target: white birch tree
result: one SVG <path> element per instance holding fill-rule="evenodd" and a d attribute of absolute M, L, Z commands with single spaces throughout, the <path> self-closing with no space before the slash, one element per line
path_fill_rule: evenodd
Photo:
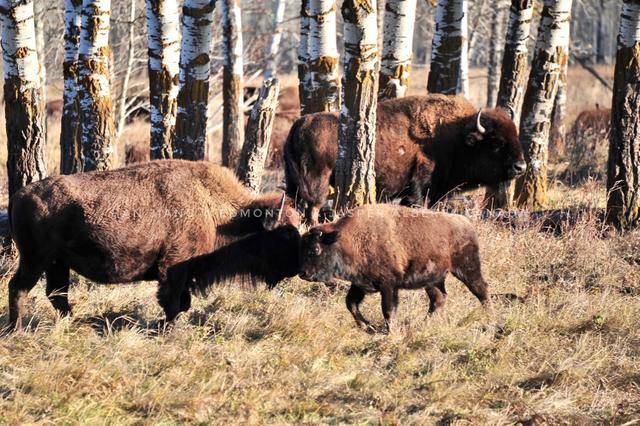
<path fill-rule="evenodd" d="M 122 87 L 117 111 L 116 132 L 116 138 L 119 139 L 124 129 L 126 121 L 126 106 L 129 87 L 135 56 L 135 29 L 136 7 L 136 1 L 132 0 L 129 6 L 130 7 L 129 22 L 127 22 L 128 31 L 127 58 L 127 62 L 124 75 L 122 81 Z"/>
<path fill-rule="evenodd" d="M 468 25 L 467 0 L 438 0 L 436 11 L 436 26 L 433 38 L 431 62 L 427 88 L 429 93 L 458 94 L 468 94 Z"/>
<path fill-rule="evenodd" d="M 150 140 L 150 159 L 166 159 L 173 157 L 171 138 L 176 123 L 177 99 L 179 88 L 178 80 L 180 49 L 180 15 L 177 0 L 146 0 L 146 8 L 149 52 L 148 65 L 150 100 L 150 119 L 151 123 Z"/>
<path fill-rule="evenodd" d="M 223 129 L 222 152 L 222 164 L 227 167 L 235 168 L 244 142 L 244 111 L 243 88 L 243 47 L 241 13 L 240 5 L 238 0 L 221 0 L 220 7 L 222 26 L 222 45 L 224 61 L 223 66 Z"/>
<path fill-rule="evenodd" d="M 549 135 L 552 111 L 561 72 L 568 58 L 568 48 L 570 32 L 570 19 L 572 0 L 545 0 L 528 84 L 523 103 L 522 117 L 520 125 L 520 137 L 528 167 L 524 176 L 516 182 L 516 192 L 518 204 L 535 208 L 545 207 L 547 200 L 547 172 Z"/>
<path fill-rule="evenodd" d="M 310 0 L 300 0 L 301 9 L 300 10 L 300 38 L 297 55 L 297 67 L 299 86 L 299 94 L 301 113 L 304 114 L 311 90 L 311 79 L 309 71 L 309 42 L 310 20 L 309 16 L 310 10 Z"/>
<path fill-rule="evenodd" d="M 379 100 L 397 98 L 406 96 L 409 86 L 413 48 L 413 38 L 416 13 L 416 0 L 387 0 L 384 21 L 384 34 L 382 46 L 382 53 L 379 88 Z"/>
<path fill-rule="evenodd" d="M 182 22 L 182 37 L 180 57 L 180 61 L 178 106 L 176 124 L 173 141 L 173 157 L 195 161 L 204 159 L 206 150 L 206 131 L 207 127 L 212 28 L 215 0 L 185 0 L 183 5 Z"/>
<path fill-rule="evenodd" d="M 78 79 L 79 63 L 79 49 L 81 26 L 81 20 L 82 0 L 64 0 L 65 12 L 64 52 L 63 69 L 63 107 L 61 123 L 60 145 L 61 149 L 60 170 L 61 174 L 71 174 L 79 172 L 83 169 L 82 149 L 80 137 L 79 85 Z"/>
<path fill-rule="evenodd" d="M 273 77 L 277 74 L 279 49 L 282 37 L 284 16 L 286 9 L 286 0 L 276 0 L 274 20 L 274 33 L 268 46 L 267 57 L 267 63 L 263 75 L 263 80 L 267 80 Z"/>
<path fill-rule="evenodd" d="M 340 98 L 340 88 L 338 64 L 339 58 L 336 36 L 336 0 L 310 0 L 309 18 L 310 26 L 308 39 L 309 55 L 308 66 L 309 80 L 309 96 L 302 113 L 306 114 L 325 111 L 334 111 L 339 108 Z"/>
<path fill-rule="evenodd" d="M 503 52 L 504 40 L 504 22 L 505 24 L 504 14 L 505 10 L 501 1 L 496 3 L 492 16 L 491 25 L 491 33 L 489 45 L 489 57 L 487 71 L 488 76 L 487 83 L 487 107 L 491 108 L 496 105 L 500 81 L 500 69 Z"/>
<path fill-rule="evenodd" d="M 640 220 L 640 118 L 638 114 L 640 110 L 640 47 L 640 3 L 636 0 L 623 0 L 620 18 L 612 106 L 611 130 L 609 150 L 607 186 L 607 221 L 619 228 L 626 229 L 637 227 Z"/>
<path fill-rule="evenodd" d="M 25 185 L 46 177 L 46 166 L 44 156 L 45 138 L 43 93 L 39 73 L 34 20 L 34 2 L 27 0 L 0 0 L 0 17 L 2 24 L 2 40 L 4 79 L 4 96 L 8 154 L 7 163 L 9 198 Z"/>
<path fill-rule="evenodd" d="M 110 0 L 83 0 L 81 32 L 79 54 L 80 111 L 81 121 L 81 140 L 85 171 L 110 169 L 115 161 L 114 156 L 115 152 L 113 137 L 114 128 L 109 75 L 109 61 Z"/>
<path fill-rule="evenodd" d="M 374 203 L 376 199 L 375 167 L 376 116 L 379 66 L 376 9 L 376 0 L 343 0 L 342 13 L 344 21 L 344 73 L 342 85 L 342 107 L 340 117 L 339 144 L 335 172 L 338 195 L 337 208 L 344 209 L 369 203 Z"/>

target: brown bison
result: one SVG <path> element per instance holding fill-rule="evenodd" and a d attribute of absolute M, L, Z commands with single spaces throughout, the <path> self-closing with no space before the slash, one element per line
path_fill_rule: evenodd
<path fill-rule="evenodd" d="M 569 136 L 570 141 L 575 145 L 592 141 L 593 145 L 590 150 L 595 151 L 598 141 L 607 141 L 611 128 L 611 109 L 605 108 L 600 108 L 597 104 L 595 110 L 586 110 L 581 112 L 576 119 L 570 131 Z"/>
<path fill-rule="evenodd" d="M 494 185 L 522 174 L 526 167 L 516 127 L 507 113 L 499 108 L 479 112 L 465 98 L 439 95 L 409 97 L 381 102 L 377 108 L 376 181 L 379 200 L 401 198 L 403 205 L 432 205 L 454 189 L 467 189 L 481 185 Z M 339 115 L 331 112 L 313 114 L 300 118 L 291 129 L 284 151 L 287 194 L 307 204 L 307 220 L 316 223 L 319 209 L 326 201 L 337 156 Z"/>
<path fill-rule="evenodd" d="M 126 283 L 141 280 L 155 280 L 159 281 L 158 300 L 169 322 L 179 313 L 190 308 L 190 289 L 182 283 L 168 280 L 168 269 L 172 266 L 203 255 L 243 238 L 284 224 L 299 225 L 299 217 L 293 206 L 277 193 L 254 197 L 243 187 L 229 170 L 206 162 L 190 162 L 178 160 L 166 160 L 146 163 L 111 171 L 52 177 L 29 185 L 17 192 L 10 202 L 10 230 L 20 254 L 19 266 L 9 284 L 9 320 L 12 327 L 20 327 L 23 314 L 23 300 L 42 274 L 46 273 L 46 293 L 55 308 L 64 315 L 72 311 L 67 297 L 70 269 L 98 283 Z M 279 277 L 270 274 L 271 282 Z"/>
<path fill-rule="evenodd" d="M 150 161 L 150 149 L 148 141 L 144 142 L 140 141 L 141 142 L 135 142 L 131 144 L 126 144 L 125 149 L 125 164 L 129 165 L 137 163 L 141 163 Z"/>
<path fill-rule="evenodd" d="M 425 288 L 430 300 L 429 313 L 435 312 L 446 300 L 445 278 L 448 272 L 463 282 L 472 293 L 484 304 L 488 303 L 487 285 L 482 276 L 478 243 L 475 231 L 469 220 L 462 216 L 386 204 L 380 204 L 357 208 L 335 223 L 325 224 L 313 228 L 301 238 L 300 277 L 304 279 L 329 283 L 336 279 L 351 281 L 351 286 L 346 297 L 346 303 L 358 326 L 369 331 L 374 330 L 360 312 L 359 306 L 367 293 L 380 292 L 384 317 L 388 327 L 395 313 L 398 301 L 398 290 Z"/>

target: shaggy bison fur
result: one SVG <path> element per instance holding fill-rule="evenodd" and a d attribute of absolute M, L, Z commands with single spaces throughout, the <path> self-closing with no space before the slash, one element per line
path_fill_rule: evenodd
<path fill-rule="evenodd" d="M 403 205 L 432 205 L 454 189 L 468 189 L 482 185 L 494 185 L 522 174 L 526 167 L 516 127 L 507 112 L 501 109 L 491 109 L 480 112 L 463 97 L 432 95 L 408 97 L 381 102 L 377 110 L 377 131 L 375 165 L 378 199 L 401 198 Z M 294 123 L 284 149 L 287 194 L 307 204 L 307 219 L 315 224 L 320 206 L 326 202 L 337 157 L 339 117 L 338 113 L 327 112 L 304 116 Z"/>
<path fill-rule="evenodd" d="M 351 286 L 346 297 L 347 307 L 360 327 L 366 330 L 373 329 L 360 312 L 359 307 L 367 293 L 380 292 L 384 317 L 388 327 L 396 311 L 399 290 L 425 288 L 430 301 L 429 313 L 435 312 L 446 300 L 445 278 L 448 272 L 463 282 L 472 293 L 485 305 L 488 301 L 487 285 L 482 276 L 478 242 L 475 231 L 470 221 L 463 216 L 386 204 L 379 204 L 357 208 L 335 223 L 325 224 L 313 228 L 301 238 L 300 278 L 330 284 L 336 279 L 350 281 Z"/>
<path fill-rule="evenodd" d="M 170 267 L 208 253 L 251 235 L 255 244 L 266 243 L 258 234 L 283 224 L 299 225 L 299 217 L 294 207 L 278 194 L 252 196 L 229 170 L 206 162 L 190 162 L 178 160 L 163 160 L 136 165 L 112 171 L 88 173 L 48 178 L 22 188 L 10 201 L 10 230 L 20 255 L 19 266 L 9 284 L 9 320 L 12 327 L 20 327 L 23 314 L 23 300 L 42 274 L 46 272 L 46 293 L 54 307 L 63 315 L 72 311 L 67 297 L 70 269 L 98 283 L 126 283 L 141 280 L 155 280 L 159 281 L 158 300 L 169 321 L 190 307 L 191 293 L 184 281 L 170 281 L 168 271 Z M 283 277 L 270 270 L 264 273 L 256 272 L 259 277 L 268 274 L 271 284 Z M 246 268 L 261 269 L 262 264 L 249 264 Z M 261 247 L 252 247 L 260 253 Z"/>

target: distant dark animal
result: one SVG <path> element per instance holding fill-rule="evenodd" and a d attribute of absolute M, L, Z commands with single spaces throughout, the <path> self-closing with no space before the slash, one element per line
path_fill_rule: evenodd
<path fill-rule="evenodd" d="M 429 312 L 433 313 L 444 304 L 446 297 L 445 278 L 448 272 L 463 282 L 472 293 L 484 304 L 489 303 L 487 285 L 482 276 L 478 240 L 471 222 L 463 216 L 387 204 L 379 204 L 357 208 L 335 223 L 324 224 L 313 228 L 301 238 L 300 277 L 307 280 L 329 283 L 337 279 L 352 282 L 346 298 L 346 303 L 358 326 L 366 330 L 373 329 L 358 308 L 367 293 L 381 292 L 382 310 L 388 327 L 396 311 L 399 289 L 412 289 L 425 288 L 430 300 Z"/>
<path fill-rule="evenodd" d="M 378 200 L 400 198 L 404 205 L 432 205 L 454 189 L 469 189 L 482 185 L 493 186 L 522 174 L 526 167 L 516 127 L 507 112 L 501 109 L 491 109 L 480 112 L 462 97 L 433 95 L 408 97 L 381 102 L 377 110 L 377 131 L 375 165 Z M 304 116 L 294 123 L 284 149 L 287 194 L 307 205 L 306 217 L 312 224 L 317 222 L 318 212 L 327 199 L 337 156 L 339 117 L 338 113 L 327 112 Z"/>
<path fill-rule="evenodd" d="M 69 273 L 71 269 L 97 283 L 126 283 L 141 280 L 155 280 L 159 281 L 158 300 L 169 322 L 181 312 L 189 309 L 191 294 L 184 282 L 171 282 L 167 273 L 170 267 L 208 253 L 249 236 L 255 236 L 257 243 L 266 242 L 258 234 L 282 225 L 299 225 L 299 217 L 291 202 L 278 194 L 253 196 L 241 185 L 231 171 L 207 162 L 192 162 L 177 160 L 166 160 L 145 163 L 111 171 L 51 177 L 22 188 L 10 201 L 10 227 L 12 236 L 20 254 L 19 266 L 9 284 L 9 319 L 11 327 L 20 327 L 23 314 L 23 300 L 45 271 L 47 280 L 46 293 L 55 308 L 63 315 L 72 312 L 68 299 Z M 275 282 L 280 277 L 274 272 L 269 272 L 270 282 Z M 270 251 L 278 248 L 269 246 Z"/>
<path fill-rule="evenodd" d="M 125 147 L 125 164 L 129 165 L 137 163 L 141 163 L 150 161 L 150 150 L 148 142 L 149 141 L 141 142 L 135 142 L 131 144 L 127 144 Z"/>
<path fill-rule="evenodd" d="M 62 116 L 64 104 L 62 99 L 57 99 L 46 102 L 46 112 L 48 117 L 53 118 L 58 118 Z"/>
<path fill-rule="evenodd" d="M 581 112 L 576 119 L 569 133 L 569 142 L 575 145 L 584 144 L 591 142 L 591 145 L 588 150 L 592 152 L 596 150 L 598 142 L 603 141 L 608 141 L 609 134 L 611 129 L 611 109 L 607 108 L 598 108 L 592 110 L 586 110 Z"/>

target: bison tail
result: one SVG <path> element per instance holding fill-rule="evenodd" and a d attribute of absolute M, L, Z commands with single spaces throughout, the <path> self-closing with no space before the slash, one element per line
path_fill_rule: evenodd
<path fill-rule="evenodd" d="M 191 259 L 183 263 L 171 267 L 168 272 L 169 283 L 185 279 L 190 290 L 196 294 L 206 294 L 209 288 L 216 284 L 228 282 L 238 277 L 242 282 L 247 280 L 253 283 L 262 279 L 270 289 L 285 278 L 295 276 L 299 266 L 298 253 L 300 242 L 300 235 L 294 226 L 285 226 L 276 229 L 257 233 L 223 247 L 211 253 Z"/>

